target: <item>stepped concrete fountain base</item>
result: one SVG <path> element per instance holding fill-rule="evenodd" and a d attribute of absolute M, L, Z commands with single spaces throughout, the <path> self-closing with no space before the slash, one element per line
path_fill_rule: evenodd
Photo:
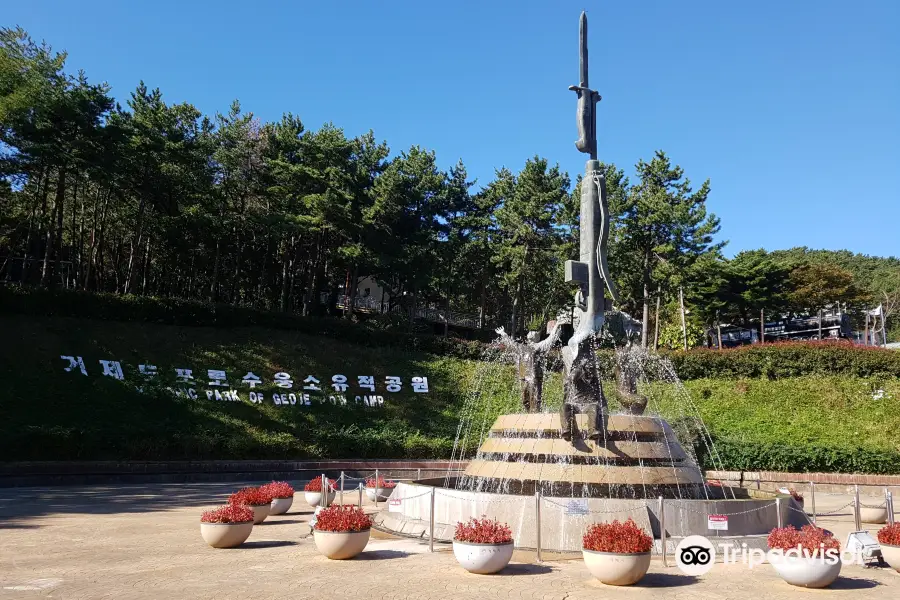
<path fill-rule="evenodd" d="M 374 517 L 377 529 L 416 538 L 429 539 L 432 498 L 434 503 L 434 540 L 452 542 L 456 522 L 487 516 L 509 524 L 517 548 L 537 548 L 537 502 L 540 497 L 540 538 L 543 551 L 580 552 L 584 529 L 593 522 L 632 519 L 655 538 L 655 550 L 659 553 L 661 537 L 659 499 L 662 495 L 667 551 L 672 552 L 680 539 L 693 534 L 750 548 L 765 549 L 767 533 L 781 523 L 802 526 L 809 522 L 791 496 L 733 487 L 706 486 L 702 474 L 682 449 L 668 424 L 661 418 L 615 414 L 609 418 L 610 443 L 606 448 L 585 440 L 577 440 L 575 445 L 559 438 L 559 416 L 551 414 L 500 415 L 463 477 L 427 479 L 410 483 L 398 483 L 386 507 Z M 727 515 L 724 530 L 721 519 L 710 519 L 710 515 Z"/>

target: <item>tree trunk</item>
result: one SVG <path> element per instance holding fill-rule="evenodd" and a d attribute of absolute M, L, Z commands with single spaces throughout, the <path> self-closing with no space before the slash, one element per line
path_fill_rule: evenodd
<path fill-rule="evenodd" d="M 313 307 L 319 304 L 320 270 L 322 242 L 322 235 L 320 232 L 316 237 L 315 251 L 310 266 L 310 281 L 304 302 L 302 314 L 308 317 L 313 311 Z"/>
<path fill-rule="evenodd" d="M 483 274 L 481 280 L 481 293 L 479 313 L 479 329 L 485 329 L 485 317 L 487 298 L 487 293 L 486 276 L 487 275 Z"/>
<path fill-rule="evenodd" d="M 294 236 L 292 235 L 290 239 L 290 245 L 285 245 L 285 249 L 283 253 L 282 276 L 281 307 L 282 312 L 288 312 L 288 294 L 289 284 L 288 273 L 290 258 L 290 250 L 293 246 L 294 242 Z"/>
<path fill-rule="evenodd" d="M 265 246 L 266 250 L 262 258 L 262 265 L 258 282 L 255 303 L 256 306 L 262 308 L 266 306 L 264 293 L 267 274 L 267 270 L 269 259 L 271 239 L 270 235 L 267 232 L 265 236 L 266 244 Z"/>
<path fill-rule="evenodd" d="M 520 318 L 518 313 L 523 312 L 522 304 L 523 302 L 524 284 L 525 274 L 527 270 L 527 264 L 529 251 L 529 247 L 526 243 L 524 250 L 523 260 L 521 272 L 517 282 L 515 295 L 513 301 L 511 320 L 511 334 L 514 338 L 518 331 L 518 325 Z"/>
<path fill-rule="evenodd" d="M 51 215 L 50 223 L 47 230 L 45 241 L 45 250 L 43 262 L 43 267 L 41 279 L 41 285 L 46 286 L 52 276 L 52 268 L 50 264 L 51 257 L 53 250 L 54 218 Z M 62 226 L 62 211 L 65 195 L 67 166 L 64 162 L 59 169 L 54 207 L 56 219 L 60 231 Z"/>
<path fill-rule="evenodd" d="M 295 306 L 294 302 L 295 296 L 295 286 L 297 266 L 299 261 L 298 257 L 300 250 L 300 244 L 296 242 L 295 238 L 292 237 L 292 250 L 290 267 L 289 272 L 289 290 L 288 288 L 289 306 L 292 311 Z"/>
<path fill-rule="evenodd" d="M 660 317 L 661 291 L 658 288 L 657 293 L 655 319 L 654 343 L 653 344 L 654 351 L 658 350 L 659 331 Z"/>
<path fill-rule="evenodd" d="M 76 220 L 78 192 L 79 177 L 76 175 L 73 187 L 71 229 L 71 236 L 69 258 L 70 268 L 66 278 L 66 286 L 68 289 L 70 280 L 72 281 L 72 286 L 74 289 L 76 278 L 78 264 L 76 258 L 76 243 L 78 239 L 76 228 Z"/>
<path fill-rule="evenodd" d="M 116 293 L 121 293 L 123 289 L 123 284 L 121 270 L 121 264 L 122 252 L 124 244 L 124 240 L 120 237 L 116 244 L 114 263 L 115 285 Z"/>
<path fill-rule="evenodd" d="M 209 295 L 211 302 L 216 303 L 218 300 L 218 281 L 221 253 L 221 242 L 217 235 L 214 259 L 213 271 L 210 284 Z"/>
<path fill-rule="evenodd" d="M 650 310 L 649 306 L 650 300 L 650 254 L 648 250 L 644 257 L 643 266 L 643 298 L 642 333 L 641 344 L 643 348 L 647 348 L 648 343 L 649 314 Z"/>
<path fill-rule="evenodd" d="M 100 211 L 100 219 L 99 234 L 97 228 L 97 222 L 99 198 L 100 193 L 98 189 L 98 194 L 95 200 L 94 211 L 91 230 L 91 240 L 83 282 L 83 289 L 88 289 L 90 285 L 90 281 L 91 271 L 95 264 L 97 244 L 98 240 L 102 241 L 103 232 L 106 216 L 107 207 L 111 190 L 107 190 L 102 208 Z"/>
<path fill-rule="evenodd" d="M 145 245 L 144 258 L 142 272 L 142 277 L 141 294 L 146 296 L 147 289 L 149 265 L 150 265 L 150 235 L 147 235 Z"/>
<path fill-rule="evenodd" d="M 35 230 L 35 224 L 38 202 L 39 198 L 45 206 L 48 192 L 48 186 L 46 173 L 46 169 L 42 166 L 38 182 L 35 199 L 32 205 L 32 209 L 29 218 L 23 255 L 23 264 L 20 279 L 23 283 L 27 283 L 30 267 L 30 260 L 32 241 L 32 235 Z"/>
<path fill-rule="evenodd" d="M 77 260 L 78 267 L 76 271 L 75 286 L 77 288 L 82 280 L 86 267 L 84 256 L 85 228 L 85 198 L 87 191 L 81 195 L 78 241 Z M 96 209 L 96 201 L 95 203 L 95 211 Z M 99 185 L 98 192 L 99 194 Z"/>
<path fill-rule="evenodd" d="M 355 298 L 357 293 L 358 281 L 358 264 L 354 263 L 348 282 L 349 288 L 349 292 L 347 295 L 347 309 L 346 314 L 348 319 L 352 320 L 354 315 L 355 303 Z"/>
<path fill-rule="evenodd" d="M 444 329 L 443 336 L 446 337 L 448 336 L 449 328 L 449 322 L 451 306 L 450 297 L 450 293 L 449 288 L 446 293 L 445 313 L 444 320 Z"/>
<path fill-rule="evenodd" d="M 232 304 L 240 304 L 237 302 L 238 288 L 239 288 L 238 283 L 240 279 L 244 246 L 239 229 L 236 228 L 232 231 L 237 239 L 237 252 L 229 297 Z"/>
<path fill-rule="evenodd" d="M 142 194 L 139 204 L 137 219 L 137 235 L 131 239 L 129 256 L 124 286 L 124 294 L 128 294 L 132 280 L 135 254 L 141 246 L 143 239 L 143 229 L 144 223 L 143 214 L 145 207 L 145 199 Z"/>

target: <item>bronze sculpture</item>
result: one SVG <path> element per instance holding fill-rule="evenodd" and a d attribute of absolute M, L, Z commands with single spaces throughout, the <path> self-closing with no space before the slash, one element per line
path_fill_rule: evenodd
<path fill-rule="evenodd" d="M 610 222 L 604 175 L 597 160 L 596 105 L 601 96 L 589 87 L 587 37 L 587 17 L 583 11 L 580 20 L 579 42 L 580 58 L 580 85 L 569 87 L 578 94 L 577 117 L 579 137 L 575 148 L 590 155 L 581 187 L 580 220 L 580 261 L 566 261 L 565 269 L 566 281 L 578 284 L 575 301 L 575 312 L 578 318 L 578 327 L 562 352 L 564 367 L 564 401 L 561 409 L 562 437 L 571 441 L 575 436 L 575 415 L 580 412 L 589 414 L 587 437 L 605 445 L 608 438 L 608 405 L 597 370 L 593 345 L 594 335 L 603 328 L 605 307 L 604 287 L 608 289 L 613 300 L 618 301 L 618 295 L 607 268 L 607 246 Z"/>
<path fill-rule="evenodd" d="M 546 355 L 554 346 L 559 339 L 560 327 L 556 325 L 545 340 L 540 341 L 540 333 L 536 331 L 531 331 L 527 334 L 525 343 L 516 342 L 502 327 L 496 330 L 515 362 L 517 374 L 520 385 L 523 409 L 530 413 L 539 413 L 542 409 L 542 393 L 544 374 L 544 364 Z"/>

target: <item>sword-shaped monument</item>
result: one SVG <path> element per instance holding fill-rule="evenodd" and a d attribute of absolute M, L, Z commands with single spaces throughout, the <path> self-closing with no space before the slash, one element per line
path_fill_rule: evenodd
<path fill-rule="evenodd" d="M 577 119 L 579 138 L 575 143 L 577 150 L 590 155 L 581 185 L 580 218 L 580 261 L 565 261 L 565 281 L 579 284 L 575 300 L 575 313 L 578 318 L 578 326 L 563 352 L 564 370 L 564 401 L 561 411 L 562 438 L 573 440 L 575 428 L 575 414 L 585 412 L 589 415 L 587 437 L 605 445 L 607 438 L 608 406 L 596 368 L 593 346 L 594 334 L 603 328 L 605 307 L 604 287 L 608 288 L 613 301 L 618 301 L 618 294 L 607 268 L 607 249 L 610 221 L 604 174 L 597 159 L 596 106 L 601 98 L 598 92 L 589 88 L 589 76 L 586 14 L 581 12 L 579 32 L 580 85 L 569 87 L 578 94 Z"/>

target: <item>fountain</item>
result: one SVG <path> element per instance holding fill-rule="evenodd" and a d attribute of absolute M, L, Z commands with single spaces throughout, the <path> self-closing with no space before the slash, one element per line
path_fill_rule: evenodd
<path fill-rule="evenodd" d="M 480 393 L 467 400 L 461 419 L 452 461 L 463 462 L 472 437 L 478 436 L 478 452 L 467 463 L 463 475 L 398 484 L 387 507 L 375 517 L 376 527 L 397 534 L 451 541 L 456 522 L 484 514 L 510 524 L 517 547 L 580 552 L 582 531 L 593 521 L 631 518 L 654 536 L 658 552 L 663 540 L 671 550 L 683 536 L 704 535 L 764 549 L 766 534 L 780 524 L 807 524 L 789 496 L 718 485 L 707 485 L 692 449 L 664 418 L 644 414 L 649 402 L 638 386 L 653 379 L 674 387 L 684 406 L 696 413 L 691 401 L 667 360 L 634 347 L 616 350 L 614 396 L 623 412 L 611 415 L 596 351 L 607 308 L 606 289 L 615 303 L 619 297 L 606 265 L 609 217 L 604 176 L 597 159 L 596 106 L 601 96 L 588 85 L 587 18 L 583 12 L 580 19 L 580 83 L 569 88 L 577 93 L 578 151 L 590 154 L 581 188 L 580 219 L 580 260 L 565 262 L 566 281 L 575 284 L 574 333 L 562 349 L 563 399 L 557 412 L 542 412 L 543 375 L 549 350 L 559 337 L 558 326 L 543 343 L 531 336 L 524 342 L 516 342 L 500 328 L 498 342 L 507 360 L 516 365 L 522 387 L 523 414 L 500 414 L 490 426 L 473 427 L 476 413 L 487 414 Z M 700 439 L 715 462 L 716 456 L 712 440 L 700 421 Z"/>

